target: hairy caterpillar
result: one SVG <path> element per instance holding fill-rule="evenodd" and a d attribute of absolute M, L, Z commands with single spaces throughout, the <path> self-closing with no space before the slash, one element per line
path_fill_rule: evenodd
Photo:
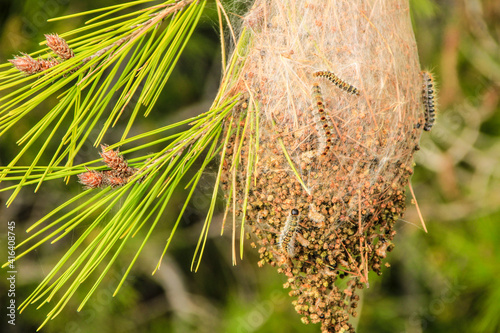
<path fill-rule="evenodd" d="M 333 73 L 328 71 L 319 71 L 314 73 L 313 74 L 314 77 L 322 77 L 330 81 L 336 85 L 338 87 L 343 90 L 347 92 L 355 95 L 359 95 L 359 90 L 355 87 L 349 84 L 341 79 Z"/>
<path fill-rule="evenodd" d="M 299 223 L 299 211 L 296 209 L 292 209 L 288 217 L 284 227 L 280 235 L 279 240 L 279 246 L 281 250 L 287 253 L 290 257 L 294 257 L 295 253 L 295 238 Z"/>
<path fill-rule="evenodd" d="M 422 71 L 423 79 L 423 85 L 422 96 L 425 112 L 425 120 L 424 131 L 430 131 L 435 121 L 435 115 L 434 92 L 434 84 L 432 74 L 426 71 Z"/>
<path fill-rule="evenodd" d="M 317 130 L 320 138 L 318 148 L 322 155 L 326 155 L 330 148 L 332 133 L 333 126 L 329 118 L 326 116 L 324 106 L 322 94 L 319 86 L 316 82 L 313 86 L 313 91 L 312 95 L 315 102 L 318 113 L 314 113 L 314 120 L 316 124 Z"/>

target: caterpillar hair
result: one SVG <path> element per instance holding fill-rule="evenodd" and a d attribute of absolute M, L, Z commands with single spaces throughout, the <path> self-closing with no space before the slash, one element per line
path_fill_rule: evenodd
<path fill-rule="evenodd" d="M 281 233 L 279 239 L 279 246 L 282 251 L 287 253 L 291 259 L 295 254 L 295 240 L 296 234 L 298 227 L 299 211 L 296 209 L 292 209 L 289 215 Z"/>
<path fill-rule="evenodd" d="M 355 95 L 359 95 L 359 90 L 355 87 L 344 81 L 337 76 L 333 73 L 328 71 L 319 71 L 314 73 L 313 74 L 314 77 L 322 77 L 330 81 L 336 85 L 338 87 L 343 90 L 347 92 Z"/>
<path fill-rule="evenodd" d="M 423 70 L 422 74 L 423 78 L 423 82 L 422 97 L 424 106 L 425 116 L 425 120 L 424 131 L 430 131 L 435 121 L 435 113 L 434 94 L 434 90 L 435 90 L 433 78 L 431 73 Z"/>
<path fill-rule="evenodd" d="M 313 86 L 313 91 L 312 93 L 316 106 L 318 112 L 314 114 L 314 120 L 316 124 L 316 128 L 318 132 L 319 137 L 318 152 L 319 150 L 323 156 L 329 151 L 332 139 L 332 135 L 333 125 L 327 115 L 326 116 L 321 89 L 316 82 Z"/>
<path fill-rule="evenodd" d="M 325 217 L 324 215 L 317 211 L 317 210 L 313 204 L 310 204 L 309 207 L 309 213 L 308 215 L 309 219 L 317 224 L 320 224 L 324 222 L 326 218 Z"/>

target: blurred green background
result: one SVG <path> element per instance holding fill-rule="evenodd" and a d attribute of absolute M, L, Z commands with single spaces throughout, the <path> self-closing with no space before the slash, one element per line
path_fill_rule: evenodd
<path fill-rule="evenodd" d="M 500 2 L 496 0 L 413 1 L 410 6 L 422 67 L 433 71 L 439 88 L 438 120 L 432 132 L 423 134 L 412 184 L 429 233 L 422 232 L 416 209 L 409 197 L 407 213 L 399 224 L 395 250 L 387 257 L 392 267 L 385 270 L 383 277 L 371 276 L 370 287 L 364 293 L 358 332 L 500 332 L 500 186 L 500 44 Z M 234 268 L 231 263 L 231 247 L 229 229 L 220 237 L 220 216 L 216 217 L 200 270 L 193 274 L 189 268 L 210 196 L 216 168 L 204 176 L 202 184 L 158 273 L 151 275 L 167 238 L 169 227 L 167 220 L 155 233 L 120 293 L 112 298 L 114 289 L 136 248 L 131 246 L 82 312 L 75 311 L 86 290 L 85 285 L 59 316 L 44 328 L 43 332 L 273 332 L 319 332 L 319 326 L 301 324 L 282 285 L 286 279 L 270 267 L 258 268 L 256 253 L 248 246 L 244 260 Z M 144 132 L 207 110 L 216 94 L 221 70 L 216 10 L 212 3 L 193 37 L 163 94 L 151 115 L 137 123 L 134 133 Z M 0 2 L 0 62 L 4 62 L 20 51 L 31 52 L 38 49 L 45 33 L 69 31 L 84 24 L 83 18 L 47 23 L 49 18 L 114 4 L 114 1 L 27 0 Z M 26 228 L 69 197 L 83 190 L 73 179 L 68 186 L 59 181 L 47 183 L 36 195 L 31 187 L 25 189 L 8 210 L 4 205 L 9 193 L 0 194 L 1 238 L 5 245 L 6 221 L 15 220 L 18 241 L 24 237 Z M 17 301 L 21 301 L 35 288 L 81 231 L 77 229 L 73 235 L 53 245 L 46 245 L 18 262 Z M 45 316 L 46 310 L 32 307 L 17 317 L 17 326 L 8 326 L 4 315 L 0 323 L 0 332 L 34 332 Z M 38 118 L 35 114 L 0 141 L 0 164 L 5 166 L 19 149 L 14 143 Z M 90 140 L 80 154 L 78 163 L 97 158 L 97 151 Z M 4 314 L 6 300 L 6 280 L 2 278 L 0 300 Z M 106 144 L 115 142 L 120 134 L 119 123 L 115 137 L 111 132 L 105 139 Z M 174 205 L 167 215 L 176 216 L 178 209 Z M 27 164 L 32 156 L 27 155 L 22 164 Z"/>

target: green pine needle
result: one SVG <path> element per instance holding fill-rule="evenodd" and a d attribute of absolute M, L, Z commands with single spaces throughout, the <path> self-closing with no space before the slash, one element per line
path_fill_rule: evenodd
<path fill-rule="evenodd" d="M 237 151 L 231 158 L 233 182 L 229 196 L 235 209 L 234 180 L 239 167 L 244 167 L 246 172 L 244 212 L 254 172 L 259 142 L 258 106 L 253 104 L 245 115 L 241 115 L 233 131 L 233 110 L 238 98 L 227 93 L 242 69 L 237 56 L 231 58 L 218 95 L 209 111 L 194 117 L 130 137 L 129 133 L 137 120 L 151 112 L 199 21 L 207 1 L 166 1 L 162 4 L 120 15 L 120 11 L 149 1 L 131 2 L 62 17 L 52 20 L 69 19 L 83 15 L 100 14 L 89 19 L 83 27 L 61 34 L 72 49 L 76 55 L 41 73 L 26 76 L 7 64 L 0 66 L 0 89 L 6 92 L 0 99 L 0 137 L 9 134 L 16 125 L 35 113 L 45 112 L 36 123 L 18 138 L 19 152 L 6 166 L 0 167 L 0 182 L 12 183 L 0 188 L 0 192 L 12 191 L 6 205 L 11 205 L 21 190 L 33 184 L 35 192 L 47 181 L 62 180 L 68 182 L 87 170 L 106 170 L 101 159 L 75 165 L 74 160 L 96 126 L 103 126 L 93 145 L 98 146 L 105 135 L 123 118 L 128 119 L 120 140 L 108 148 L 131 147 L 121 152 L 125 157 L 132 152 L 150 151 L 151 147 L 162 147 L 158 152 L 127 160 L 130 166 L 138 170 L 126 184 L 118 188 L 92 189 L 84 191 L 61 204 L 29 228 L 30 236 L 17 245 L 19 259 L 47 243 L 55 243 L 79 228 L 85 227 L 76 240 L 33 292 L 19 307 L 21 313 L 31 304 L 40 308 L 50 302 L 51 306 L 39 329 L 61 312 L 85 280 L 94 282 L 81 302 L 78 311 L 85 306 L 132 238 L 142 237 L 136 252 L 114 293 L 118 292 L 164 214 L 175 191 L 186 182 L 187 193 L 177 219 L 170 221 L 170 232 L 154 273 L 160 268 L 160 264 L 175 235 L 182 217 L 207 166 L 221 155 L 221 160 L 209 208 L 193 258 L 192 269 L 197 270 L 201 261 L 215 209 L 229 138 L 235 134 Z M 250 43 L 250 33 L 244 32 L 237 45 L 237 55 L 244 55 Z M 240 165 L 243 140 L 250 137 L 251 148 L 246 165 Z M 18 165 L 27 152 L 35 152 L 32 163 L 26 166 Z M 57 98 L 57 104 L 46 112 L 40 108 L 49 98 Z M 233 211 L 233 258 L 235 262 L 236 218 Z M 34 57 L 52 52 L 46 48 L 30 55 Z M 243 246 L 244 219 L 241 223 L 240 246 Z M 217 2 L 219 17 L 226 16 L 221 4 Z M 125 114 L 126 106 L 137 101 L 130 113 Z M 38 165 L 49 153 L 50 161 L 47 165 Z M 195 166 L 197 171 L 187 180 Z"/>
<path fill-rule="evenodd" d="M 60 35 L 65 36 L 88 32 L 68 42 L 76 56 L 44 72 L 27 77 L 11 68 L 0 72 L 0 89 L 16 89 L 0 99 L 0 137 L 6 134 L 20 121 L 34 112 L 40 112 L 37 107 L 50 97 L 58 93 L 59 103 L 16 142 L 24 147 L 3 170 L 11 170 L 28 151 L 41 144 L 36 157 L 31 166 L 35 167 L 40 159 L 48 153 L 47 148 L 54 138 L 63 137 L 53 157 L 45 176 L 65 161 L 65 166 L 72 166 L 74 158 L 87 139 L 91 129 L 99 122 L 105 123 L 95 142 L 98 147 L 105 133 L 117 122 L 134 95 L 138 95 L 138 100 L 122 135 L 122 140 L 126 139 L 139 114 L 140 105 L 146 105 L 144 117 L 150 113 L 181 54 L 201 17 L 206 1 L 167 1 L 163 4 L 115 18 L 104 20 L 105 15 L 88 26 Z M 11 204 L 26 183 L 33 169 L 29 167 L 6 204 Z M 110 7 L 111 11 L 120 10 L 146 1 L 139 1 Z M 121 89 L 119 100 L 109 113 L 109 106 Z M 1 173 L 0 182 L 5 180 L 6 173 Z M 168 23 L 165 28 L 160 25 L 165 19 Z M 142 82 L 146 83 L 140 92 L 138 88 Z M 36 189 L 37 191 L 45 178 L 42 178 Z"/>

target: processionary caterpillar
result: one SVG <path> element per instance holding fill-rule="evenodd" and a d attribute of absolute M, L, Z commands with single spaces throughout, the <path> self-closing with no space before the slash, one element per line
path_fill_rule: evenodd
<path fill-rule="evenodd" d="M 295 240 L 296 234 L 299 224 L 299 211 L 296 209 L 292 209 L 289 215 L 281 233 L 279 239 L 279 245 L 280 249 L 288 254 L 292 258 L 295 254 Z"/>
<path fill-rule="evenodd" d="M 333 125 L 327 115 L 326 116 L 321 89 L 317 83 L 313 84 L 313 90 L 312 94 L 315 102 L 318 113 L 314 113 L 314 119 L 320 140 L 319 139 L 318 151 L 321 151 L 321 155 L 325 155 L 330 149 Z"/>
<path fill-rule="evenodd" d="M 333 73 L 328 71 L 319 71 L 314 73 L 313 74 L 314 77 L 322 77 L 330 81 L 336 85 L 338 87 L 343 90 L 347 92 L 355 95 L 359 95 L 359 90 L 355 87 L 344 81 L 337 76 Z"/>
<path fill-rule="evenodd" d="M 423 79 L 423 85 L 422 96 L 425 112 L 425 120 L 424 131 L 430 131 L 435 121 L 435 115 L 434 92 L 434 84 L 432 74 L 426 71 L 422 71 Z"/>

